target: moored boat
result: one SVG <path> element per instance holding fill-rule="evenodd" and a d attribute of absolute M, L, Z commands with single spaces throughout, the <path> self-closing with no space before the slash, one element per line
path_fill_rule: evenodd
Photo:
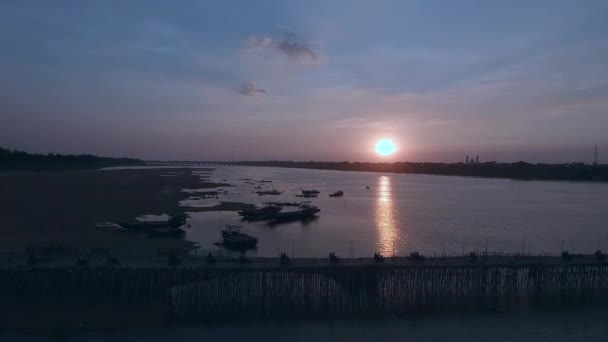
<path fill-rule="evenodd" d="M 331 197 L 342 197 L 344 194 L 345 193 L 341 190 L 338 191 L 330 194 L 328 195 Z"/>
<path fill-rule="evenodd" d="M 309 219 L 314 217 L 320 210 L 319 208 L 313 205 L 309 204 L 304 204 L 300 206 L 299 210 L 294 211 L 282 212 L 275 214 L 269 223 L 273 224 L 303 220 Z"/>
<path fill-rule="evenodd" d="M 118 225 L 125 229 L 132 231 L 146 231 L 155 229 L 160 228 L 177 228 L 183 226 L 186 222 L 187 215 L 174 215 L 169 218 L 169 220 L 163 221 L 145 221 L 123 222 L 119 222 Z"/>
<path fill-rule="evenodd" d="M 222 244 L 227 247 L 240 249 L 253 248 L 257 246 L 258 239 L 254 237 L 244 233 L 240 233 L 240 226 L 226 225 L 226 229 L 222 230 L 222 237 L 223 241 Z"/>
<path fill-rule="evenodd" d="M 271 219 L 273 215 L 281 211 L 282 207 L 278 205 L 273 204 L 269 204 L 261 208 L 258 208 L 246 210 L 239 211 L 238 214 L 243 217 L 244 220 L 251 221 L 257 221 Z"/>
<path fill-rule="evenodd" d="M 254 193 L 256 193 L 260 196 L 265 195 L 280 195 L 284 192 L 277 190 L 270 190 L 268 191 L 258 191 Z"/>

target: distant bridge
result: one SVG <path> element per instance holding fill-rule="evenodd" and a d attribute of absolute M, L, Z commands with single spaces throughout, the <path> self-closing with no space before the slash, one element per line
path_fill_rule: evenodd
<path fill-rule="evenodd" d="M 240 166 L 239 162 L 215 161 L 146 161 L 146 164 L 152 166 L 210 166 L 208 167 L 217 166 Z"/>

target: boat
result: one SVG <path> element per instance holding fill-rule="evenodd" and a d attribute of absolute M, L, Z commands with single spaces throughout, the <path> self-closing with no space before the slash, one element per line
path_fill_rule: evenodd
<path fill-rule="evenodd" d="M 240 226 L 230 225 L 226 225 L 226 229 L 222 230 L 222 237 L 223 241 L 222 244 L 227 247 L 240 249 L 253 248 L 257 246 L 258 239 L 249 235 L 240 232 Z"/>
<path fill-rule="evenodd" d="M 132 231 L 138 231 L 149 230 L 149 229 L 166 227 L 169 225 L 168 221 L 137 221 L 135 222 L 119 222 L 118 225 L 125 229 Z"/>
<path fill-rule="evenodd" d="M 311 198 L 316 198 L 317 196 L 320 192 L 317 190 L 303 190 L 302 188 L 301 193 L 301 194 L 296 195 L 296 197 Z"/>
<path fill-rule="evenodd" d="M 265 195 L 280 195 L 284 192 L 276 190 L 275 190 L 271 190 L 267 191 L 258 191 L 254 193 L 256 193 L 260 196 Z"/>
<path fill-rule="evenodd" d="M 272 218 L 269 223 L 274 224 L 294 221 L 305 220 L 314 217 L 320 210 L 319 208 L 311 204 L 303 204 L 298 208 L 300 209 L 295 211 L 281 212 L 274 214 Z"/>
<path fill-rule="evenodd" d="M 342 197 L 344 194 L 345 193 L 341 190 L 338 191 L 330 194 L 328 195 L 331 197 Z"/>
<path fill-rule="evenodd" d="M 243 217 L 244 220 L 251 221 L 257 221 L 271 219 L 274 215 L 282 210 L 282 206 L 277 205 L 273 204 L 268 204 L 261 208 L 257 208 L 246 210 L 239 211 L 238 214 Z"/>
<path fill-rule="evenodd" d="M 145 231 L 160 228 L 177 228 L 184 225 L 186 222 L 187 215 L 176 215 L 171 217 L 166 221 L 146 221 L 124 222 L 119 222 L 118 225 L 125 229 L 132 231 Z"/>

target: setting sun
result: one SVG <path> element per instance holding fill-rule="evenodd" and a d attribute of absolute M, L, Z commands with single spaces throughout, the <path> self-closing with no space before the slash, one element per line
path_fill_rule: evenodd
<path fill-rule="evenodd" d="M 377 142 L 375 150 L 378 154 L 385 156 L 387 156 L 391 154 L 396 151 L 396 148 L 393 142 L 389 140 L 384 139 Z"/>

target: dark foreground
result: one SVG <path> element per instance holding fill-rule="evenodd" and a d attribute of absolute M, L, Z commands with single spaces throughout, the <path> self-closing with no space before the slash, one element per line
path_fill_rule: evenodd
<path fill-rule="evenodd" d="M 199 258 L 171 266 L 158 261 L 152 264 L 108 266 L 96 263 L 78 267 L 63 265 L 5 266 L 0 272 L 0 294 L 4 312 L 11 312 L 0 323 L 0 328 L 11 331 L 47 333 L 59 330 L 74 332 L 116 331 L 188 323 L 218 323 L 284 319 L 337 319 L 370 317 L 387 318 L 395 316 L 406 317 L 440 313 L 516 312 L 524 310 L 579 308 L 587 306 L 598 309 L 608 306 L 608 262 L 593 260 L 589 258 L 561 262 L 558 257 L 535 260 L 517 260 L 506 258 L 472 261 L 461 258 L 419 262 L 404 259 L 375 263 L 371 260 L 362 260 L 358 263 L 340 264 L 306 262 L 282 265 L 275 259 L 245 264 L 225 262 L 207 265 Z"/>
<path fill-rule="evenodd" d="M 0 339 L 4 341 L 26 342 L 69 341 L 80 342 L 113 341 L 117 342 L 138 341 L 158 342 L 163 341 L 241 341 L 257 342 L 280 341 L 340 341 L 359 342 L 382 341 L 430 341 L 447 342 L 490 341 L 494 342 L 509 341 L 603 341 L 608 334 L 608 327 L 605 320 L 606 310 L 579 308 L 580 309 L 539 310 L 504 313 L 471 313 L 463 314 L 449 313 L 412 316 L 388 317 L 380 319 L 310 320 L 273 320 L 261 322 L 231 322 L 219 324 L 194 325 L 184 324 L 168 326 L 157 326 L 112 333 L 81 333 L 58 330 L 49 334 L 35 335 L 8 333 L 0 334 Z"/>

